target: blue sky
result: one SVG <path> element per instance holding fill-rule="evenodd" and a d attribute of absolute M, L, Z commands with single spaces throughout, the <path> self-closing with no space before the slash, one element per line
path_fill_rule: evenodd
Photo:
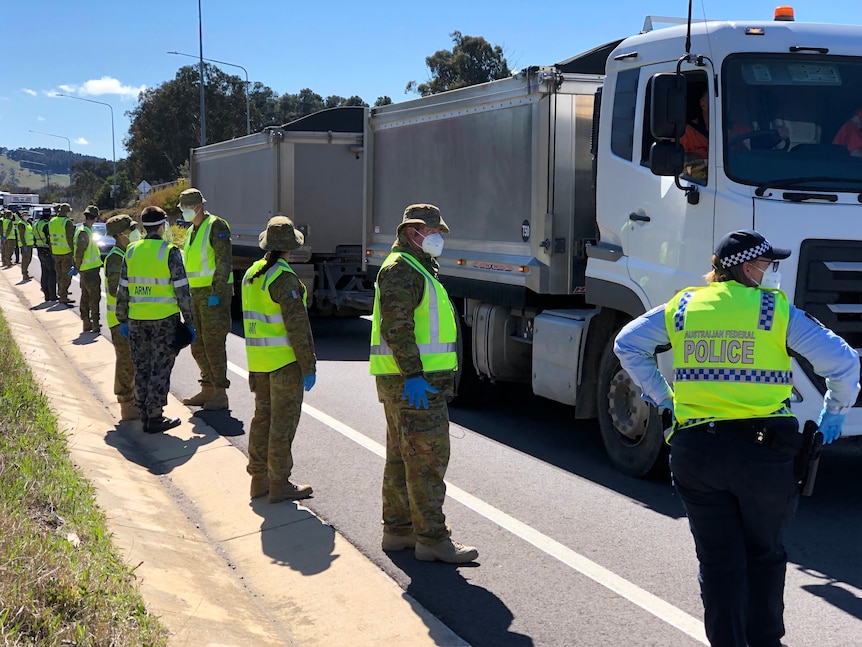
<path fill-rule="evenodd" d="M 361 96 L 368 104 L 385 94 L 397 102 L 416 96 L 403 94 L 408 80 L 425 81 L 430 77 L 424 59 L 439 49 L 451 49 L 451 31 L 481 37 L 502 48 L 512 70 L 531 65 L 549 65 L 606 42 L 639 32 L 646 15 L 685 16 L 687 0 L 510 0 L 358 1 L 300 2 L 269 0 L 202 0 L 203 56 L 244 66 L 251 82 L 260 81 L 279 94 L 295 93 L 306 86 L 321 95 Z M 0 99 L 0 147 L 50 147 L 112 159 L 111 113 L 113 109 L 116 159 L 127 156 L 123 143 L 130 123 L 125 113 L 135 107 L 139 90 L 173 79 L 179 67 L 196 62 L 191 58 L 166 54 L 169 50 L 198 55 L 198 0 L 83 0 L 27 0 L 18 0 L 21 41 L 6 51 Z M 694 0 L 693 15 L 713 19 L 771 19 L 779 0 Z M 859 0 L 791 0 L 798 21 L 858 23 Z M 56 92 L 105 103 L 111 107 L 60 97 Z M 245 76 L 238 67 L 220 66 L 225 72 Z"/>

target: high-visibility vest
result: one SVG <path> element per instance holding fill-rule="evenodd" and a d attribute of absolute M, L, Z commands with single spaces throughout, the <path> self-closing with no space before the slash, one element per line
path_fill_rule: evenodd
<path fill-rule="evenodd" d="M 14 220 L 11 218 L 2 218 L 2 236 L 7 239 L 11 239 L 13 236 L 14 224 Z"/>
<path fill-rule="evenodd" d="M 215 271 L 215 253 L 210 241 L 212 226 L 217 217 L 210 214 L 203 221 L 199 227 L 191 226 L 187 232 L 184 244 L 184 262 L 190 287 L 195 288 L 211 286 L 213 282 L 213 278 Z M 228 284 L 233 284 L 233 273 L 229 272 Z M 193 232 L 195 241 L 191 241 Z"/>
<path fill-rule="evenodd" d="M 45 219 L 40 219 L 33 225 L 32 229 L 34 236 L 35 245 L 40 248 L 49 248 L 49 234 L 47 229 L 49 221 Z"/>
<path fill-rule="evenodd" d="M 128 286 L 129 300 L 129 318 L 135 320 L 157 320 L 166 318 L 179 312 L 175 289 L 188 284 L 187 278 L 175 283 L 171 279 L 168 261 L 169 250 L 176 247 L 164 240 L 147 238 L 133 243 L 127 247 L 125 260 L 127 277 L 125 284 L 122 278 L 120 284 Z"/>
<path fill-rule="evenodd" d="M 110 328 L 119 324 L 116 314 L 116 295 L 111 295 L 108 286 L 107 270 L 109 259 L 113 256 L 118 256 L 121 260 L 125 258 L 125 251 L 116 244 L 106 257 L 103 264 L 105 280 L 105 290 L 107 314 L 107 319 L 108 327 Z"/>
<path fill-rule="evenodd" d="M 8 240 L 12 240 L 17 242 L 18 238 L 18 225 L 20 221 L 17 216 L 13 216 L 10 220 L 9 231 L 6 236 Z"/>
<path fill-rule="evenodd" d="M 453 308 L 447 292 L 442 284 L 418 261 L 408 254 L 393 252 L 386 258 L 381 267 L 381 271 L 401 258 L 425 278 L 425 287 L 422 300 L 414 312 L 414 332 L 424 372 L 431 372 L 457 369 L 457 323 Z M 400 372 L 391 350 L 382 337 L 380 331 L 381 322 L 379 286 L 375 282 L 375 298 L 372 319 L 370 358 L 370 373 L 374 375 L 396 375 Z"/>
<path fill-rule="evenodd" d="M 296 275 L 285 259 L 281 259 L 250 285 L 248 279 L 267 263 L 265 258 L 254 263 L 245 273 L 242 284 L 243 317 L 248 368 L 249 372 L 271 372 L 296 361 L 296 356 L 288 336 L 282 315 L 281 306 L 271 298 L 269 287 L 284 271 Z M 307 306 L 307 291 L 300 280 L 303 290 L 303 304 Z"/>
<path fill-rule="evenodd" d="M 69 220 L 66 216 L 57 215 L 50 219 L 48 228 L 50 236 L 52 254 L 59 255 L 71 254 L 72 250 L 68 243 L 66 236 L 66 225 Z"/>
<path fill-rule="evenodd" d="M 34 236 L 33 227 L 30 223 L 25 220 L 21 219 L 16 225 L 16 232 L 18 229 L 18 225 L 24 225 L 24 238 L 23 242 L 19 242 L 20 245 L 25 246 L 32 247 L 34 244 Z"/>
<path fill-rule="evenodd" d="M 792 383 L 791 360 L 786 349 L 786 343 L 790 306 L 786 295 L 779 290 L 764 290 L 744 286 L 734 281 L 712 283 L 707 287 L 685 288 L 667 303 L 665 309 L 665 323 L 673 349 L 675 418 L 682 425 L 699 424 L 706 421 L 788 416 L 792 415 L 786 405 L 791 395 Z"/>
<path fill-rule="evenodd" d="M 79 271 L 84 271 L 96 268 L 101 266 L 100 252 L 91 228 L 83 224 L 76 233 L 75 240 L 76 248 L 80 237 L 85 231 L 88 236 L 88 243 L 84 253 Z"/>

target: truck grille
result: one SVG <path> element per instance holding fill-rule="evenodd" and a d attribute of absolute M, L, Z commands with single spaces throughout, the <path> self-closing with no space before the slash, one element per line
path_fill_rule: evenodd
<path fill-rule="evenodd" d="M 850 346 L 858 350 L 862 347 L 862 243 L 855 241 L 827 240 L 806 240 L 801 245 L 794 304 L 815 317 L 826 326 L 845 339 Z M 797 357 L 804 371 L 822 393 L 826 390 L 825 381 L 815 374 L 810 364 L 803 359 Z M 862 396 L 859 397 L 854 406 L 862 406 Z"/>

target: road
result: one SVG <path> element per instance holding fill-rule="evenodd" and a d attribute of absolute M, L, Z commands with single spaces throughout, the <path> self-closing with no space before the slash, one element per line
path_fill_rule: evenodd
<path fill-rule="evenodd" d="M 478 565 L 457 567 L 417 562 L 409 551 L 387 554 L 380 551 L 380 491 L 385 437 L 384 418 L 366 362 L 370 322 L 363 318 L 312 320 L 319 366 L 317 386 L 307 395 L 295 444 L 295 480 L 312 483 L 316 491 L 307 506 L 338 530 L 423 605 L 474 646 L 705 645 L 693 545 L 680 503 L 668 479 L 647 482 L 618 474 L 606 459 L 596 424 L 573 420 L 572 409 L 532 396 L 525 387 L 496 387 L 481 405 L 451 408 L 452 457 L 447 477 L 449 487 L 445 511 L 455 539 L 479 547 Z M 814 497 L 803 499 L 789 534 L 786 603 L 787 643 L 796 647 L 862 645 L 862 513 L 862 441 L 852 438 L 825 448 Z M 239 321 L 228 339 L 231 410 L 196 413 L 245 452 L 245 428 L 253 414 L 253 400 L 245 378 L 245 356 Z M 180 399 L 197 392 L 197 368 L 188 350 L 182 351 L 172 377 L 172 390 Z"/>

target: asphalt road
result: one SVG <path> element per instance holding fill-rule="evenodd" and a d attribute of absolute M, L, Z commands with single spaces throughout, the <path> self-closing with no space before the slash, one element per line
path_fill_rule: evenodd
<path fill-rule="evenodd" d="M 295 445 L 294 478 L 316 488 L 308 506 L 345 536 L 416 599 L 474 646 L 704 645 L 694 549 L 682 508 L 668 480 L 644 481 L 620 475 L 608 464 L 595 423 L 576 422 L 570 408 L 532 396 L 525 387 L 496 387 L 482 404 L 451 408 L 452 457 L 447 477 L 449 488 L 445 511 L 456 540 L 479 547 L 478 564 L 458 567 L 417 562 L 409 551 L 387 554 L 380 551 L 380 490 L 386 425 L 366 363 L 370 323 L 367 319 L 313 319 L 318 365 L 317 386 L 307 395 Z M 787 643 L 793 647 L 862 646 L 862 439 L 848 439 L 825 448 L 814 497 L 803 499 L 789 535 L 786 604 Z M 244 376 L 245 358 L 240 322 L 228 340 L 231 410 L 196 414 L 245 450 L 245 428 L 253 414 L 253 399 Z M 188 350 L 181 352 L 172 377 L 172 390 L 180 399 L 197 392 L 197 368 Z"/>

